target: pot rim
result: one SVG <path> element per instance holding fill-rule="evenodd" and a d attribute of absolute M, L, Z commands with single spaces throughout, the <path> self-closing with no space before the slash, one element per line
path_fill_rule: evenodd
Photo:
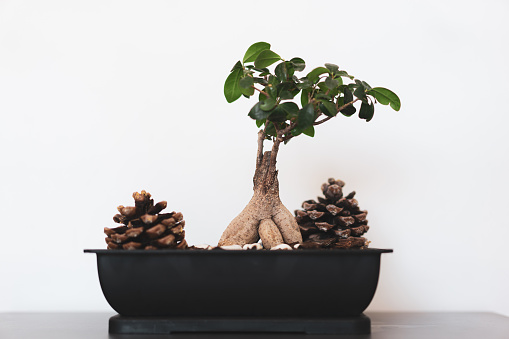
<path fill-rule="evenodd" d="M 298 255 L 304 255 L 308 254 L 319 255 L 344 255 L 349 254 L 364 255 L 368 255 L 386 253 L 393 253 L 393 249 L 366 248 L 368 249 L 314 249 L 292 250 L 228 250 L 214 249 L 210 250 L 200 249 L 195 250 L 177 249 L 138 250 L 119 250 L 97 249 L 84 249 L 84 253 L 94 253 L 104 255 L 164 255 L 168 254 L 175 255 L 224 255 L 228 256 L 243 255 Z"/>

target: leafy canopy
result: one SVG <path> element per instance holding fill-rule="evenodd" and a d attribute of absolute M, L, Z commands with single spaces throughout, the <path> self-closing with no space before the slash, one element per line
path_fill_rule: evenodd
<path fill-rule="evenodd" d="M 354 104 L 360 102 L 358 117 L 368 122 L 374 117 L 374 104 L 390 105 L 395 111 L 399 111 L 401 106 L 400 100 L 396 94 L 388 89 L 381 87 L 372 87 L 365 82 L 354 77 L 334 64 L 327 63 L 322 67 L 315 68 L 302 77 L 297 77 L 296 72 L 302 72 L 306 66 L 305 62 L 302 58 L 296 57 L 286 61 L 270 49 L 270 44 L 265 42 L 257 42 L 249 47 L 244 56 L 243 61 L 239 61 L 235 64 L 225 82 L 224 93 L 226 100 L 230 103 L 235 101 L 242 96 L 249 98 L 257 94 L 258 100 L 249 112 L 248 116 L 255 120 L 258 127 L 264 126 L 267 138 L 276 137 L 279 131 L 284 131 L 283 140 L 287 141 L 294 136 L 302 134 L 314 137 L 314 126 L 326 121 L 340 113 L 345 116 L 349 117 L 355 114 L 357 110 Z M 295 101 L 295 97 L 300 94 L 300 106 Z M 272 71 L 266 68 L 277 63 Z"/>

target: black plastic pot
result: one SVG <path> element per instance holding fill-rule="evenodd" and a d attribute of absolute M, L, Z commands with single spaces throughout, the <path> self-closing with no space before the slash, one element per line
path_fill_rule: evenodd
<path fill-rule="evenodd" d="M 85 250 L 86 253 L 96 253 L 101 287 L 106 299 L 113 309 L 123 316 L 196 317 L 305 317 L 309 318 L 359 316 L 371 302 L 378 284 L 381 254 L 393 252 L 387 249 L 345 250 L 294 250 L 290 251 L 244 250 L 161 250 L 147 251 Z"/>

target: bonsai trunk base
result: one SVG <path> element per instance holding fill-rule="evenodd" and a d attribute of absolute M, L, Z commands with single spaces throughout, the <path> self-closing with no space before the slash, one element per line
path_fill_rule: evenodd
<path fill-rule="evenodd" d="M 261 238 L 264 248 L 269 249 L 277 245 L 284 243 L 289 244 L 298 243 L 302 243 L 302 238 L 299 227 L 294 217 L 288 209 L 284 206 L 279 197 L 279 186 L 277 178 L 277 171 L 275 165 L 275 158 L 271 152 L 266 152 L 259 158 L 253 180 L 254 184 L 254 194 L 250 201 L 240 214 L 232 220 L 222 235 L 218 243 L 219 246 L 238 245 L 242 245 L 258 242 Z"/>
<path fill-rule="evenodd" d="M 109 333 L 116 334 L 161 334 L 199 332 L 244 332 L 287 333 L 324 334 L 350 335 L 361 334 L 370 334 L 371 323 L 369 317 L 362 314 L 358 316 L 327 318 L 290 318 L 286 317 L 282 318 L 272 317 L 268 318 L 256 317 L 205 317 L 201 318 L 171 317 L 129 317 L 117 315 L 110 318 L 109 323 Z"/>

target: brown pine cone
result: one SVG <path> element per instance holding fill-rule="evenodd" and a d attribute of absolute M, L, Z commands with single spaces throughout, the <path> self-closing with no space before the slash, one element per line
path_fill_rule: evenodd
<path fill-rule="evenodd" d="M 360 210 L 357 200 L 354 199 L 355 191 L 343 197 L 342 187 L 346 184 L 342 181 L 329 178 L 327 183 L 324 183 L 321 188 L 325 197 L 318 197 L 318 202 L 314 200 L 308 200 L 302 203 L 303 210 L 295 210 L 297 224 L 299 224 L 303 240 L 302 248 L 362 248 L 367 247 L 368 242 L 362 235 L 369 230 L 366 210 Z"/>
<path fill-rule="evenodd" d="M 178 212 L 164 213 L 159 213 L 168 206 L 166 201 L 161 201 L 154 205 L 154 201 L 149 193 L 143 190 L 140 193 L 136 192 L 132 194 L 135 201 L 135 206 L 131 206 L 125 207 L 121 205 L 117 209 L 119 213 L 114 216 L 112 220 L 123 225 L 115 228 L 104 228 L 104 232 L 107 236 L 106 241 L 108 249 L 123 249 L 127 250 L 138 249 L 165 249 L 172 248 L 183 249 L 188 247 L 185 238 L 185 232 L 183 229 L 185 225 L 182 213 Z"/>

